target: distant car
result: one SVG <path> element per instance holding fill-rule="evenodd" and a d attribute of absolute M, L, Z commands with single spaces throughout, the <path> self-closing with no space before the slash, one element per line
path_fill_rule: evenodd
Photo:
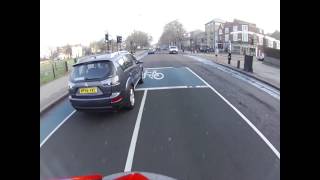
<path fill-rule="evenodd" d="M 264 61 L 264 53 L 262 53 L 262 54 L 257 56 L 257 58 L 256 56 L 257 60 L 262 61 Z"/>
<path fill-rule="evenodd" d="M 116 53 L 105 54 L 83 58 L 73 65 L 73 69 L 68 82 L 69 90 L 69 99 L 72 106 L 77 110 L 101 110 L 125 108 L 129 109 L 133 109 L 135 104 L 135 95 L 134 91 L 137 84 L 139 83 L 143 83 L 143 69 L 142 62 L 137 60 L 133 55 L 126 51 L 114 52 Z"/>
<path fill-rule="evenodd" d="M 169 54 L 178 54 L 178 50 L 177 46 L 170 46 L 169 49 Z"/>
<path fill-rule="evenodd" d="M 199 48 L 199 51 L 202 52 L 207 53 L 208 52 L 208 48 L 204 47 Z"/>
<path fill-rule="evenodd" d="M 148 50 L 148 54 L 155 54 L 156 50 L 155 48 L 151 48 Z"/>

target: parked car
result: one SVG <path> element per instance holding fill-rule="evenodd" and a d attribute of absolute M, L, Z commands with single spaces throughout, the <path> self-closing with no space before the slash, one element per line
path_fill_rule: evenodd
<path fill-rule="evenodd" d="M 121 51 L 115 53 L 92 56 L 86 58 L 82 58 L 81 61 L 73 65 L 73 70 L 69 78 L 69 99 L 73 107 L 77 110 L 100 110 L 125 108 L 129 109 L 133 109 L 135 104 L 135 93 L 134 91 L 138 82 L 143 83 L 143 69 L 142 62 L 137 60 L 133 55 L 126 51 Z"/>
<path fill-rule="evenodd" d="M 177 46 L 169 46 L 169 54 L 178 54 L 178 50 Z"/>

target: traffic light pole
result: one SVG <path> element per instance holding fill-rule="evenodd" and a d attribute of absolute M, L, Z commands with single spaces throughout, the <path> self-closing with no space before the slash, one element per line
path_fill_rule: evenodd
<path fill-rule="evenodd" d="M 109 52 L 110 51 L 109 42 L 110 42 L 109 39 L 109 35 L 107 32 L 105 35 L 105 41 L 107 45 L 107 51 Z"/>
<path fill-rule="evenodd" d="M 122 36 L 117 36 L 117 48 L 119 52 L 119 49 L 121 50 Z M 120 48 L 119 47 L 120 44 Z"/>

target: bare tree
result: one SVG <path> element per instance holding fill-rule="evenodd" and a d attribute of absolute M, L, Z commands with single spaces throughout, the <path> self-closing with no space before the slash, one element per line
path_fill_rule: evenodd
<path fill-rule="evenodd" d="M 98 41 L 91 42 L 89 46 L 91 48 L 89 49 L 94 49 L 95 52 L 104 52 L 106 50 L 106 46 L 104 40 L 102 39 Z"/>
<path fill-rule="evenodd" d="M 129 35 L 126 39 L 125 41 L 127 50 L 134 50 L 138 47 L 136 46 L 145 47 L 151 46 L 150 45 L 151 40 L 152 42 L 152 36 L 150 36 L 146 33 L 141 31 L 135 31 Z"/>
<path fill-rule="evenodd" d="M 64 54 L 68 56 L 68 58 L 70 58 L 72 54 L 72 49 L 71 45 L 68 44 L 62 47 L 62 49 Z"/>
<path fill-rule="evenodd" d="M 181 49 L 181 44 L 184 37 L 184 35 L 186 32 L 186 31 L 183 26 L 179 21 L 175 20 L 171 22 L 170 22 L 164 26 L 164 29 L 162 34 L 159 40 L 159 43 L 165 45 L 178 45 Z"/>
<path fill-rule="evenodd" d="M 50 59 L 52 59 L 52 60 L 56 58 L 57 56 L 58 58 L 58 48 L 56 48 L 50 47 Z"/>
<path fill-rule="evenodd" d="M 190 39 L 192 39 L 192 44 L 193 48 L 198 49 L 202 48 L 200 47 L 203 46 L 205 37 L 205 32 L 201 30 L 193 30 L 195 31 L 191 31 L 190 34 Z"/>
<path fill-rule="evenodd" d="M 88 55 L 92 54 L 90 46 L 89 47 L 85 46 L 84 49 L 84 55 Z"/>

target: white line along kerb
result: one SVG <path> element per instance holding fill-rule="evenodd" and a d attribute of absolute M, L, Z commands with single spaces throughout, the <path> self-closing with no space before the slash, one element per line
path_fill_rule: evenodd
<path fill-rule="evenodd" d="M 143 95 L 141 103 L 138 114 L 134 129 L 130 145 L 126 162 L 124 172 L 128 172 L 131 171 L 134 155 L 136 144 L 138 137 L 139 130 L 142 116 L 143 111 L 146 97 L 147 95 L 147 91 L 149 90 L 145 90 Z"/>
<path fill-rule="evenodd" d="M 156 67 L 152 68 L 143 68 L 147 70 L 150 69 L 150 70 L 157 69 L 162 69 L 173 68 L 175 67 Z"/>
<path fill-rule="evenodd" d="M 61 122 L 59 124 L 45 139 L 41 142 L 40 147 L 41 148 L 45 142 L 49 139 L 56 130 L 67 120 L 77 111 L 75 110 L 72 112 Z"/>
<path fill-rule="evenodd" d="M 271 149 L 280 160 L 280 155 L 279 151 L 275 148 L 265 136 L 252 124 L 244 114 L 243 114 L 235 107 L 226 99 L 216 90 L 209 84 L 203 79 L 189 68 L 187 67 L 186 67 L 188 70 L 196 76 L 202 81 L 211 89 L 220 97 L 234 110 L 235 110 L 238 115 L 240 115 L 240 116 L 262 139 Z"/>

